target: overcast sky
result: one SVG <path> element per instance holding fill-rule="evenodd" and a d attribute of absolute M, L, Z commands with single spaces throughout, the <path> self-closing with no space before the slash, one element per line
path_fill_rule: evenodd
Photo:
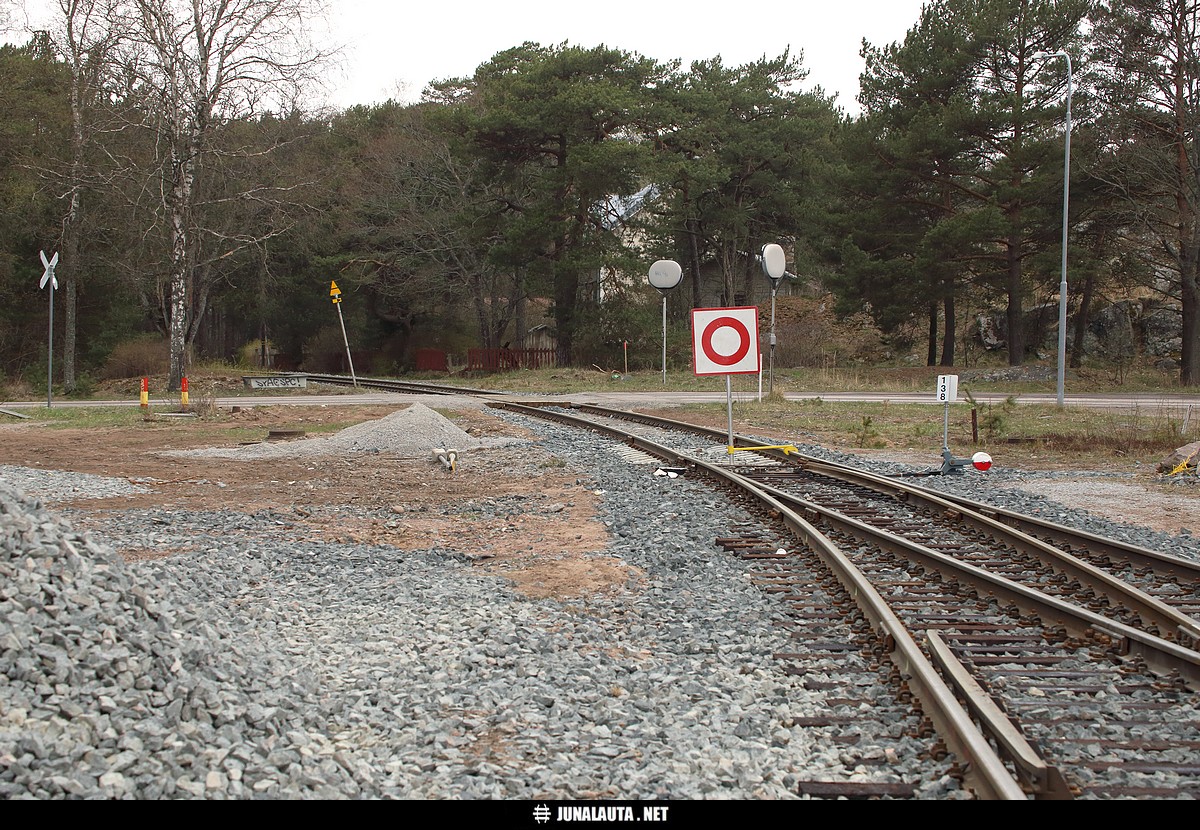
<path fill-rule="evenodd" d="M 331 41 L 343 46 L 342 68 L 329 73 L 330 103 L 339 108 L 388 100 L 415 101 L 431 80 L 467 76 L 498 52 L 531 40 L 546 47 L 565 43 L 586 48 L 602 44 L 662 61 L 678 58 L 685 63 L 720 55 L 727 66 L 745 64 L 765 56 L 776 57 L 786 49 L 803 56 L 803 66 L 810 71 L 805 90 L 819 85 L 852 115 L 857 113 L 858 76 L 864 65 L 858 53 L 864 38 L 876 46 L 901 40 L 917 20 L 924 0 L 735 0 L 719 4 L 617 0 L 589 3 L 555 0 L 455 0 L 417 3 L 404 0 L 329 0 L 331 11 L 328 27 Z M 49 7 L 49 0 L 30 0 L 33 28 L 40 28 L 36 9 Z"/>
<path fill-rule="evenodd" d="M 549 47 L 565 42 L 586 48 L 602 44 L 664 61 L 678 57 L 685 63 L 720 55 L 727 66 L 780 55 L 784 49 L 803 53 L 803 65 L 811 71 L 805 89 L 819 85 L 828 93 L 838 93 L 837 102 L 852 114 L 858 112 L 854 102 L 863 65 L 859 52 L 863 38 L 878 46 L 901 40 L 918 19 L 923 0 L 746 0 L 718 4 L 620 0 L 586 3 L 539 0 L 516 0 L 508 3 L 471 0 L 416 4 L 386 0 L 334 0 L 333 31 L 345 48 L 345 79 L 339 83 L 332 102 L 340 107 L 389 99 L 414 100 L 430 80 L 471 75 L 476 67 L 500 51 L 530 41 Z"/>

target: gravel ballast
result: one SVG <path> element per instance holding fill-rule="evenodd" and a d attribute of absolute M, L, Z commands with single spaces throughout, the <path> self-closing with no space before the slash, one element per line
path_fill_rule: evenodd
<path fill-rule="evenodd" d="M 305 541 L 272 512 L 184 514 L 163 509 L 126 511 L 103 532 L 77 533 L 54 501 L 118 495 L 140 485 L 123 479 L 14 467 L 0 468 L 0 799 L 32 798 L 795 799 L 797 780 L 821 777 L 822 768 L 847 774 L 837 753 L 792 721 L 828 707 L 822 693 L 775 669 L 772 654 L 790 649 L 782 629 L 764 624 L 781 611 L 748 580 L 741 562 L 715 548 L 713 540 L 756 521 L 687 477 L 665 478 L 621 457 L 609 440 L 506 415 L 540 434 L 535 449 L 577 467 L 580 485 L 597 491 L 610 545 L 596 556 L 619 557 L 637 574 L 623 590 L 565 602 L 522 596 L 502 576 L 472 566 L 470 559 L 436 547 L 414 552 L 376 545 Z M 951 779 L 929 778 L 915 757 L 860 774 L 920 782 L 919 798 L 966 798 Z M 1048 505 L 991 482 L 985 493 L 974 475 L 940 477 L 930 483 L 1033 512 Z M 162 534 L 164 526 L 189 528 L 190 553 L 126 563 L 119 552 Z M 1194 539 L 1115 528 L 1154 549 L 1195 557 Z M 1114 524 L 1062 509 L 1090 529 L 1109 533 Z M 418 447 L 430 446 L 411 417 L 400 429 Z M 441 417 L 426 409 L 424 428 L 442 430 Z M 360 429 L 353 440 L 377 451 Z"/>

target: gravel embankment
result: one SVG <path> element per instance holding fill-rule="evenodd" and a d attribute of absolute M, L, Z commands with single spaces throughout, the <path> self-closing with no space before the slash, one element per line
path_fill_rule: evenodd
<path fill-rule="evenodd" d="M 792 719 L 828 707 L 822 693 L 774 669 L 772 653 L 790 650 L 781 629 L 761 624 L 779 611 L 747 580 L 741 562 L 715 549 L 712 540 L 754 520 L 686 478 L 656 477 L 614 453 L 596 453 L 606 440 L 537 423 L 538 448 L 578 467 L 581 485 L 603 492 L 600 517 L 612 533 L 607 551 L 641 573 L 621 591 L 573 601 L 531 600 L 444 548 L 405 553 L 389 547 L 304 542 L 279 513 L 185 515 L 164 510 L 127 511 L 103 534 L 79 535 L 47 502 L 119 493 L 137 484 L 93 476 L 0 466 L 0 799 L 55 798 L 781 799 L 794 798 L 798 778 L 820 778 L 823 768 L 845 775 L 838 747 L 822 746 Z M 188 527 L 189 555 L 125 564 L 117 551 L 161 536 Z M 923 766 L 915 755 L 861 774 L 922 782 Z M 1141 544 L 1194 556 L 1195 540 L 1142 533 Z M 922 798 L 963 798 L 952 780 L 924 782 Z M 515 509 L 498 503 L 443 507 L 446 512 Z M 932 483 L 969 491 L 973 477 L 957 476 Z M 1010 498 L 994 485 L 975 498 Z M 1108 523 L 1088 519 L 1092 528 L 1111 533 Z"/>

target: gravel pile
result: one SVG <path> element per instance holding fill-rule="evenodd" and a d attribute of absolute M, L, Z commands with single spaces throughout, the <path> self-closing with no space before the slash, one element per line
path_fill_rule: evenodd
<path fill-rule="evenodd" d="M 163 509 L 122 512 L 108 530 L 81 536 L 34 496 L 77 499 L 91 486 L 104 495 L 121 480 L 33 470 L 0 469 L 0 799 L 50 798 L 795 799 L 797 780 L 823 777 L 918 781 L 923 799 L 963 798 L 952 780 L 928 776 L 929 762 L 915 755 L 847 770 L 842 750 L 825 744 L 794 720 L 832 706 L 823 692 L 778 671 L 772 654 L 792 649 L 783 628 L 761 624 L 780 615 L 774 602 L 749 582 L 741 562 L 715 549 L 713 541 L 757 524 L 686 477 L 664 478 L 623 458 L 609 440 L 504 414 L 542 436 L 522 457 L 533 467 L 546 452 L 577 468 L 580 485 L 598 491 L 611 545 L 596 556 L 619 557 L 636 573 L 622 591 L 565 602 L 530 599 L 452 551 L 434 547 L 416 553 L 366 544 L 307 542 L 275 514 L 175 513 Z M 164 525 L 188 526 L 189 553 L 124 564 L 118 547 L 163 532 Z M 410 422 L 404 434 L 420 456 L 445 436 L 414 432 Z M 445 506 L 444 511 L 513 511 L 512 502 Z M 884 749 L 856 745 L 853 757 L 884 757 Z M 427 428 L 442 429 L 441 417 L 421 406 Z M 354 447 L 374 446 L 362 428 Z M 941 485 L 970 486 L 967 475 Z M 314 440 L 272 446 L 293 449 Z"/>
<path fill-rule="evenodd" d="M 462 451 L 507 445 L 516 440 L 505 438 L 476 438 L 430 408 L 418 402 L 382 418 L 357 424 L 330 435 L 275 442 L 258 443 L 231 447 L 164 451 L 161 455 L 177 457 L 211 457 L 250 460 L 323 456 L 352 456 L 356 454 L 387 453 L 399 458 L 427 457 L 434 446 Z"/>

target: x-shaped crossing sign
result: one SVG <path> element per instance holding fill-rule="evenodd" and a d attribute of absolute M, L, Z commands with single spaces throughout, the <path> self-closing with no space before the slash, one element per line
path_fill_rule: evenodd
<path fill-rule="evenodd" d="M 59 260 L 59 255 L 56 251 L 49 260 L 43 251 L 39 251 L 40 258 L 45 268 L 43 276 L 40 281 L 39 285 L 39 289 L 44 289 L 49 281 L 52 285 L 52 289 L 58 289 L 57 279 L 54 274 L 54 270 Z"/>

